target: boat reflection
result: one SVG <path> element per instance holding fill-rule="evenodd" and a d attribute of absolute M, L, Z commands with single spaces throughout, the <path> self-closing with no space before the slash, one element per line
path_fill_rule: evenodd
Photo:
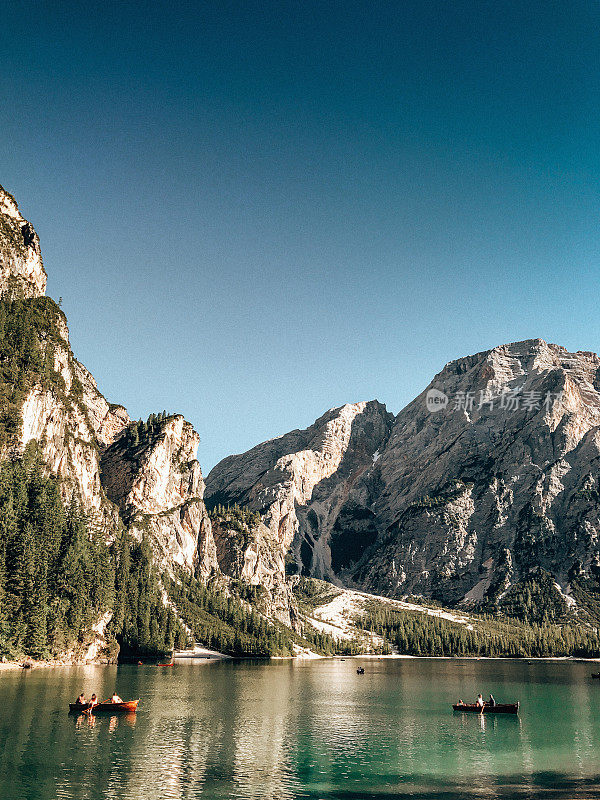
<path fill-rule="evenodd" d="M 80 729 L 86 727 L 90 728 L 95 726 L 96 722 L 96 717 L 91 714 L 79 714 L 75 719 L 75 728 Z"/>
<path fill-rule="evenodd" d="M 106 722 L 108 720 L 108 728 L 110 732 L 115 731 L 120 724 L 133 728 L 136 724 L 137 716 L 135 712 L 126 714 L 114 715 L 109 718 L 101 715 L 97 716 L 92 714 L 80 714 L 74 717 L 76 729 L 94 728 L 99 720 Z"/>
<path fill-rule="evenodd" d="M 499 800 L 511 786 L 522 797 L 539 799 L 551 783 L 563 782 L 553 798 L 600 797 L 589 790 L 600 759 L 600 721 L 589 686 L 579 680 L 579 665 L 437 661 L 424 659 L 387 663 L 370 660 L 363 676 L 356 676 L 356 661 L 331 660 L 304 662 L 234 662 L 157 671 L 134 667 L 43 673 L 25 680 L 9 675 L 0 686 L 0 708 L 17 702 L 24 711 L 9 722 L 0 718 L 0 795 L 7 798 L 33 796 L 29 780 L 36 780 L 36 800 L 141 800 L 149 797 L 182 800 L 234 797 L 244 800 L 307 797 L 401 797 L 468 796 L 475 800 Z M 64 706 L 80 691 L 94 689 L 107 697 L 116 686 L 124 694 L 143 698 L 140 714 L 75 715 L 67 718 Z M 497 696 L 521 699 L 521 716 L 454 713 L 450 706 L 457 697 L 474 697 L 483 687 Z M 49 696 L 54 713 L 43 716 L 36 712 L 41 695 Z M 560 708 L 560 722 L 550 730 L 547 722 Z M 32 765 L 32 772 L 20 769 L 22 764 Z M 102 782 L 98 782 L 98 765 L 102 765 Z"/>

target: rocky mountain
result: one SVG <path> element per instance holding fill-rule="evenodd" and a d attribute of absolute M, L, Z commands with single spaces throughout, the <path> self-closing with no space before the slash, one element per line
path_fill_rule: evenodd
<path fill-rule="evenodd" d="M 506 345 L 449 363 L 395 419 L 378 403 L 363 403 L 332 410 L 310 427 L 267 442 L 242 455 L 225 458 L 207 477 L 206 502 L 237 501 L 259 511 L 285 551 L 292 570 L 392 597 L 420 594 L 450 603 L 489 603 L 540 566 L 552 574 L 566 593 L 573 574 L 592 574 L 599 564 L 600 358 L 589 352 L 572 353 L 538 339 Z"/>
<path fill-rule="evenodd" d="M 190 570 L 195 570 L 206 580 L 218 570 L 210 521 L 203 502 L 204 484 L 200 466 L 196 458 L 200 438 L 191 425 L 179 414 L 150 423 L 140 441 L 139 423 L 129 427 L 108 446 L 101 456 L 101 473 L 102 485 L 107 497 L 117 505 L 128 528 L 140 538 L 145 531 L 149 533 L 154 544 L 159 564 L 163 567 L 178 564 Z"/>
<path fill-rule="evenodd" d="M 13 197 L 0 187 L 0 324 L 3 378 L 0 384 L 0 462 L 19 462 L 31 442 L 37 445 L 47 472 L 57 478 L 64 503 L 69 506 L 75 498 L 89 523 L 109 546 L 119 530 L 125 530 L 138 541 L 149 540 L 157 569 L 173 575 L 178 568 L 227 592 L 232 585 L 264 586 L 263 613 L 291 625 L 294 604 L 281 555 L 271 546 L 270 531 L 259 522 L 241 538 L 228 529 L 228 520 L 220 520 L 218 550 L 204 500 L 204 481 L 196 456 L 200 436 L 181 415 L 152 414 L 147 422 L 132 422 L 123 406 L 106 401 L 90 372 L 76 358 L 71 349 L 66 317 L 57 305 L 45 295 L 46 281 L 39 241 L 32 225 L 22 216 Z M 112 617 L 109 612 L 103 614 L 102 632 Z M 240 569 L 237 559 L 240 554 L 244 563 Z"/>
<path fill-rule="evenodd" d="M 253 605 L 268 617 L 276 619 L 288 627 L 300 630 L 296 604 L 291 584 L 286 575 L 285 554 L 269 528 L 261 522 L 260 516 L 237 506 L 229 507 L 217 506 L 211 513 L 212 530 L 216 548 L 216 556 L 221 572 L 251 590 Z"/>
<path fill-rule="evenodd" d="M 38 237 L 30 223 L 22 217 L 13 198 L 0 189 L 1 259 L 0 284 L 1 294 L 39 300 L 41 322 L 36 331 L 40 338 L 44 355 L 50 362 L 47 369 L 38 375 L 28 369 L 21 378 L 25 388 L 17 408 L 17 435 L 6 439 L 3 455 L 20 453 L 32 439 L 40 444 L 44 460 L 51 472 L 60 478 L 63 494 L 67 500 L 75 493 L 82 506 L 110 536 L 120 520 L 140 539 L 143 531 L 149 532 L 160 565 L 165 568 L 178 563 L 207 576 L 218 568 L 207 514 L 202 500 L 203 481 L 196 455 L 199 438 L 191 425 L 178 415 L 164 422 L 142 446 L 128 448 L 129 438 L 125 435 L 131 422 L 124 407 L 109 403 L 100 392 L 92 375 L 72 354 L 65 315 L 51 300 L 44 298 L 46 275 L 42 263 Z"/>
<path fill-rule="evenodd" d="M 508 641 L 499 632 L 493 653 L 600 652 L 592 630 L 600 618 L 600 358 L 589 352 L 572 353 L 540 340 L 513 343 L 449 363 L 427 388 L 395 417 L 378 400 L 332 408 L 305 430 L 296 430 L 221 461 L 204 481 L 197 458 L 198 434 L 181 415 L 161 413 L 133 422 L 123 406 L 106 401 L 87 369 L 73 356 L 64 312 L 45 294 L 46 278 L 37 235 L 8 192 L 0 191 L 0 653 L 72 653 L 74 659 L 104 650 L 112 659 L 119 645 L 130 654 L 166 651 L 190 632 L 204 642 L 232 653 L 281 654 L 315 649 L 333 653 L 337 627 L 311 618 L 312 590 L 301 575 L 372 593 L 360 605 L 370 615 L 374 602 L 382 611 L 355 622 L 405 641 L 410 624 L 389 616 L 385 599 L 421 595 L 444 602 L 501 610 L 527 624 L 550 620 L 587 626 L 577 647 L 571 634 L 530 632 L 537 644 L 519 650 L 520 622 Z M 483 639 L 465 637 L 462 652 L 478 652 Z M 330 613 L 343 616 L 346 604 L 336 600 Z"/>
<path fill-rule="evenodd" d="M 352 540 L 340 538 L 340 515 L 349 513 L 355 486 L 378 457 L 389 437 L 394 417 L 377 401 L 347 405 L 327 412 L 306 430 L 297 430 L 259 445 L 243 455 L 227 457 L 210 472 L 207 481 L 206 498 L 209 505 L 217 503 L 238 503 L 260 513 L 280 553 L 300 571 L 308 572 L 317 577 L 331 577 L 343 566 L 358 559 L 367 546 L 373 543 L 372 531 L 366 528 Z"/>

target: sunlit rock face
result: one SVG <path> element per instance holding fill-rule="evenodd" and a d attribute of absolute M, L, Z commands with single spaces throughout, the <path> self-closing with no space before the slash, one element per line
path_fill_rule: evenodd
<path fill-rule="evenodd" d="M 38 442 L 49 470 L 61 478 L 61 490 L 67 503 L 73 496 L 104 530 L 107 540 L 113 537 L 120 522 L 126 522 L 137 537 L 149 531 L 160 566 L 169 569 L 176 563 L 207 577 L 218 569 L 210 522 L 202 500 L 204 486 L 200 467 L 195 458 L 199 439 L 192 426 L 179 415 L 166 422 L 160 435 L 141 453 L 125 453 L 119 446 L 130 420 L 124 406 L 109 403 L 100 392 L 92 375 L 72 354 L 65 315 L 54 306 L 52 313 L 55 320 L 51 336 L 40 337 L 42 352 L 52 352 L 55 375 L 48 385 L 33 385 L 24 397 L 20 412 L 19 440 L 7 445 L 0 457 L 12 456 L 32 441 Z M 10 299 L 24 298 L 33 301 L 44 296 L 46 281 L 38 238 L 30 224 L 22 217 L 12 196 L 0 188 L 0 294 Z"/>
<path fill-rule="evenodd" d="M 386 442 L 394 419 L 378 401 L 346 405 L 329 411 L 306 430 L 298 430 L 259 445 L 244 455 L 226 458 L 212 470 L 207 479 L 206 497 L 212 503 L 239 503 L 259 512 L 277 545 L 295 571 L 309 572 L 319 577 L 334 577 L 330 541 L 340 510 L 363 472 L 371 466 Z M 355 555 L 360 557 L 361 549 L 372 543 L 369 532 L 354 544 Z"/>
<path fill-rule="evenodd" d="M 102 447 L 110 442 L 130 421 L 126 411 L 122 406 L 110 405 L 99 391 L 92 376 L 73 356 L 68 343 L 68 333 L 65 327 L 63 344 L 54 342 L 54 367 L 64 382 L 64 386 L 48 389 L 36 386 L 27 394 L 21 410 L 21 427 L 20 444 L 22 449 L 30 441 L 35 440 L 40 444 L 44 459 L 51 471 L 62 479 L 65 499 L 69 500 L 74 491 L 86 512 L 98 512 L 110 526 L 116 520 L 116 510 L 107 503 L 102 490 L 99 466 L 99 453 Z"/>
<path fill-rule="evenodd" d="M 13 197 L 0 186 L 0 295 L 19 293 L 22 297 L 35 297 L 44 295 L 47 277 L 42 261 L 39 239 L 33 227 L 21 214 Z"/>
<path fill-rule="evenodd" d="M 550 570 L 566 587 L 570 569 L 578 563 L 588 570 L 598 561 L 598 474 L 600 399 L 597 389 L 600 360 L 591 352 L 572 353 L 538 339 L 507 345 L 450 363 L 436 376 L 428 388 L 398 415 L 388 442 L 376 464 L 363 476 L 359 493 L 373 516 L 380 535 L 373 550 L 352 573 L 353 580 L 363 587 L 388 594 L 422 593 L 448 601 L 477 601 L 493 595 L 538 565 Z M 448 396 L 447 407 L 431 413 L 426 398 L 432 388 Z"/>
<path fill-rule="evenodd" d="M 55 377 L 45 386 L 33 384 L 24 395 L 20 413 L 19 434 L 17 440 L 7 444 L 0 455 L 4 458 L 22 450 L 31 440 L 39 443 L 44 459 L 50 470 L 61 478 L 61 489 L 65 500 L 70 501 L 74 495 L 86 511 L 94 516 L 99 524 L 104 525 L 108 536 L 116 523 L 117 511 L 104 497 L 101 485 L 99 465 L 99 448 L 108 443 L 130 422 L 124 407 L 110 405 L 99 391 L 92 376 L 75 358 L 70 348 L 68 328 L 64 314 L 54 306 L 54 328 L 51 334 L 40 337 L 40 346 L 43 353 L 51 353 Z M 46 286 L 46 275 L 43 265 L 38 237 L 30 223 L 22 216 L 13 197 L 0 187 L 0 296 L 11 300 L 21 298 L 35 302 L 35 298 L 43 298 Z"/>
<path fill-rule="evenodd" d="M 102 484 L 107 496 L 120 508 L 123 518 L 140 537 L 144 531 L 150 533 L 161 566 L 176 564 L 198 571 L 207 577 L 218 569 L 210 522 L 203 502 L 204 484 L 200 466 L 196 458 L 199 436 L 190 424 L 180 414 L 161 422 L 160 429 L 136 446 L 129 444 L 126 436 L 120 436 L 102 455 Z"/>
<path fill-rule="evenodd" d="M 428 388 L 393 419 L 379 403 L 358 404 L 329 412 L 306 431 L 296 431 L 220 462 L 207 477 L 207 497 L 213 501 L 246 503 L 260 512 L 295 569 L 394 597 L 418 593 L 448 602 L 478 602 L 493 597 L 538 565 L 550 570 L 566 588 L 571 568 L 591 570 L 599 561 L 600 360 L 590 352 L 572 353 L 538 339 L 506 345 L 449 363 L 434 379 Z M 445 406 L 427 402 L 432 391 L 448 398 Z"/>
<path fill-rule="evenodd" d="M 257 590 L 254 594 L 254 604 L 265 616 L 276 619 L 288 626 L 296 627 L 298 614 L 290 582 L 286 578 L 285 554 L 269 528 L 262 523 L 254 524 L 239 522 L 234 525 L 228 521 L 226 515 L 212 515 L 212 530 L 215 543 L 218 564 L 222 574 Z"/>
<path fill-rule="evenodd" d="M 96 529 L 102 531 L 108 544 L 123 524 L 135 538 L 147 537 L 152 545 L 157 567 L 173 574 L 179 566 L 206 581 L 213 580 L 224 591 L 236 590 L 245 585 L 253 591 L 260 611 L 289 625 L 295 623 L 295 605 L 291 589 L 286 580 L 284 553 L 268 527 L 261 524 L 243 533 L 218 526 L 218 553 L 213 536 L 212 525 L 203 500 L 204 482 L 196 455 L 200 437 L 180 414 L 162 419 L 141 442 L 128 435 L 133 428 L 125 407 L 106 401 L 90 372 L 76 359 L 70 347 L 68 325 L 63 313 L 49 298 L 45 298 L 46 278 L 37 235 L 30 224 L 23 218 L 13 198 L 0 187 L 0 295 L 3 299 L 25 301 L 25 305 L 7 305 L 8 314 L 25 307 L 31 312 L 30 329 L 37 338 L 43 363 L 53 363 L 53 369 L 22 375 L 26 388 L 14 413 L 19 433 L 2 439 L 0 459 L 17 457 L 30 442 L 37 442 L 48 470 L 59 477 L 62 496 L 67 503 L 75 499 L 92 519 Z M 316 465 L 313 480 L 318 480 L 322 468 Z"/>

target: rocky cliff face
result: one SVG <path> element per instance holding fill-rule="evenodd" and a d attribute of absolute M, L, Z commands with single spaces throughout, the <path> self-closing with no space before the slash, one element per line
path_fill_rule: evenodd
<path fill-rule="evenodd" d="M 211 516 L 212 530 L 216 547 L 217 560 L 222 574 L 253 589 L 253 603 L 265 616 L 276 619 L 289 627 L 297 627 L 297 610 L 291 586 L 286 577 L 285 554 L 269 528 L 260 521 L 260 516 L 235 509 L 214 510 Z"/>
<path fill-rule="evenodd" d="M 4 442 L 0 458 L 21 451 L 32 439 L 40 444 L 44 459 L 51 471 L 61 477 L 65 500 L 75 492 L 86 511 L 96 517 L 96 521 L 107 529 L 114 528 L 117 516 L 116 509 L 106 502 L 101 484 L 99 466 L 99 450 L 130 422 L 124 407 L 110 405 L 100 393 L 92 376 L 74 357 L 70 347 L 66 317 L 45 295 L 46 275 L 42 262 L 39 240 L 31 224 L 23 218 L 13 198 L 0 187 L 0 296 L 5 299 L 23 298 L 30 304 L 36 304 L 37 326 L 30 329 L 31 334 L 37 336 L 41 355 L 47 365 L 32 376 L 25 369 L 18 382 L 24 387 L 18 412 L 18 435 Z"/>
<path fill-rule="evenodd" d="M 589 352 L 572 353 L 538 339 L 500 347 L 447 364 L 426 390 L 392 420 L 379 403 L 343 407 L 324 416 L 307 431 L 297 431 L 220 462 L 207 478 L 207 498 L 243 501 L 260 512 L 290 560 L 307 573 L 354 585 L 365 590 L 397 597 L 418 593 L 448 602 L 478 602 L 494 598 L 538 565 L 551 572 L 567 591 L 571 570 L 592 571 L 600 558 L 600 478 L 597 467 L 600 455 L 600 358 Z"/>
<path fill-rule="evenodd" d="M 374 548 L 351 575 L 360 586 L 390 594 L 421 593 L 449 601 L 479 601 L 496 596 L 537 566 L 547 569 L 567 588 L 572 568 L 590 570 L 599 557 L 598 461 L 600 440 L 599 358 L 591 352 L 572 353 L 540 340 L 530 340 L 497 348 L 450 363 L 434 379 L 428 388 L 398 415 L 388 443 L 379 460 L 363 478 L 357 494 L 379 530 Z M 448 398 L 447 406 L 432 412 L 431 396 L 439 392 Z"/>
<path fill-rule="evenodd" d="M 340 408 L 330 410 L 306 430 L 298 430 L 260 445 L 243 455 L 226 458 L 212 470 L 207 479 L 206 498 L 211 503 L 239 503 L 260 513 L 280 553 L 293 565 L 292 569 L 322 577 L 332 577 L 335 573 L 331 563 L 357 561 L 373 540 L 371 531 L 367 526 L 355 536 L 351 545 L 347 541 L 340 547 L 339 531 L 335 528 L 342 507 L 347 505 L 354 485 L 377 458 L 389 436 L 394 418 L 381 403 L 374 401 L 369 403 L 348 404 Z"/>
<path fill-rule="evenodd" d="M 46 279 L 37 234 L 20 213 L 13 198 L 0 187 L 0 297 L 6 300 L 22 299 L 28 306 L 30 333 L 38 340 L 40 351 L 36 370 L 25 369 L 20 379 L 25 388 L 18 399 L 16 411 L 18 435 L 0 437 L 0 459 L 18 455 L 31 440 L 38 443 L 49 470 L 61 478 L 61 490 L 67 503 L 75 495 L 109 542 L 122 524 L 137 538 L 149 537 L 159 569 L 170 571 L 177 565 L 208 581 L 212 579 L 221 590 L 237 586 L 242 595 L 247 591 L 264 614 L 290 625 L 295 623 L 295 603 L 285 576 L 284 552 L 273 538 L 271 530 L 262 524 L 232 526 L 225 516 L 216 523 L 217 546 L 213 536 L 213 528 L 203 500 L 204 482 L 196 455 L 200 437 L 181 415 L 153 417 L 149 423 L 133 423 L 122 405 L 110 404 L 101 394 L 92 375 L 72 354 L 65 314 L 45 295 Z M 7 313 L 19 314 L 21 307 L 12 307 Z"/>
<path fill-rule="evenodd" d="M 133 443 L 126 430 L 102 454 L 102 484 L 107 495 L 119 508 L 126 523 L 140 537 L 144 531 L 149 532 L 161 565 L 168 568 L 172 564 L 178 564 L 189 569 L 197 569 L 204 578 L 210 577 L 218 568 L 210 521 L 203 502 L 204 484 L 199 463 L 195 458 L 200 438 L 191 425 L 179 414 L 159 422 L 139 441 Z"/>
<path fill-rule="evenodd" d="M 98 390 L 94 380 L 87 370 L 74 359 L 70 347 L 65 323 L 61 339 L 53 343 L 54 370 L 63 380 L 50 388 L 35 384 L 27 394 L 21 410 L 21 427 L 19 444 L 22 449 L 31 440 L 39 441 L 45 461 L 52 472 L 61 477 L 65 494 L 69 498 L 75 490 L 85 510 L 96 514 L 107 523 L 110 519 L 114 524 L 115 510 L 106 503 L 101 484 L 99 465 L 99 450 L 130 421 L 126 411 L 122 406 L 110 406 Z"/>
<path fill-rule="evenodd" d="M 0 186 L 0 295 L 11 293 L 19 293 L 26 297 L 36 297 L 44 295 L 47 277 L 42 262 L 39 239 L 30 223 L 23 218 L 13 197 Z"/>
<path fill-rule="evenodd" d="M 39 315 L 43 322 L 36 332 L 43 356 L 53 366 L 37 381 L 24 374 L 23 379 L 28 386 L 18 411 L 19 431 L 16 441 L 7 442 L 0 457 L 12 455 L 33 440 L 40 444 L 44 460 L 50 470 L 61 478 L 61 488 L 67 501 L 74 493 L 85 509 L 104 530 L 109 541 L 119 523 L 124 522 L 136 536 L 148 533 L 154 545 L 157 561 L 164 569 L 179 564 L 206 577 L 218 570 L 210 523 L 202 498 L 204 485 L 196 454 L 199 436 L 180 415 L 168 419 L 140 446 L 128 447 L 126 434 L 131 422 L 124 407 L 109 403 L 100 392 L 92 375 L 72 354 L 65 315 L 48 299 L 44 298 L 46 275 L 42 264 L 39 240 L 31 224 L 22 217 L 13 198 L 0 188 L 0 297 L 11 299 L 18 296 L 40 305 Z"/>

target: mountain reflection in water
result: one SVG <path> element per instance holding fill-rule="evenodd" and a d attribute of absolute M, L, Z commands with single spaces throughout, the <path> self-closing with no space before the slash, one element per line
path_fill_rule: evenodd
<path fill-rule="evenodd" d="M 600 687 L 591 682 L 589 665 L 563 662 L 362 659 L 366 675 L 356 675 L 356 660 L 333 660 L 178 664 L 168 672 L 149 666 L 87 667 L 0 673 L 0 795 L 11 800 L 97 800 L 140 800 L 144 798 L 357 798 L 410 797 L 529 798 L 600 797 L 597 776 L 600 760 Z M 140 698 L 139 713 L 132 715 L 68 716 L 68 703 L 82 691 L 107 697 L 115 690 L 124 698 Z M 452 701 L 474 698 L 478 692 L 491 693 L 500 701 L 522 701 L 520 716 L 462 714 L 451 711 Z"/>

